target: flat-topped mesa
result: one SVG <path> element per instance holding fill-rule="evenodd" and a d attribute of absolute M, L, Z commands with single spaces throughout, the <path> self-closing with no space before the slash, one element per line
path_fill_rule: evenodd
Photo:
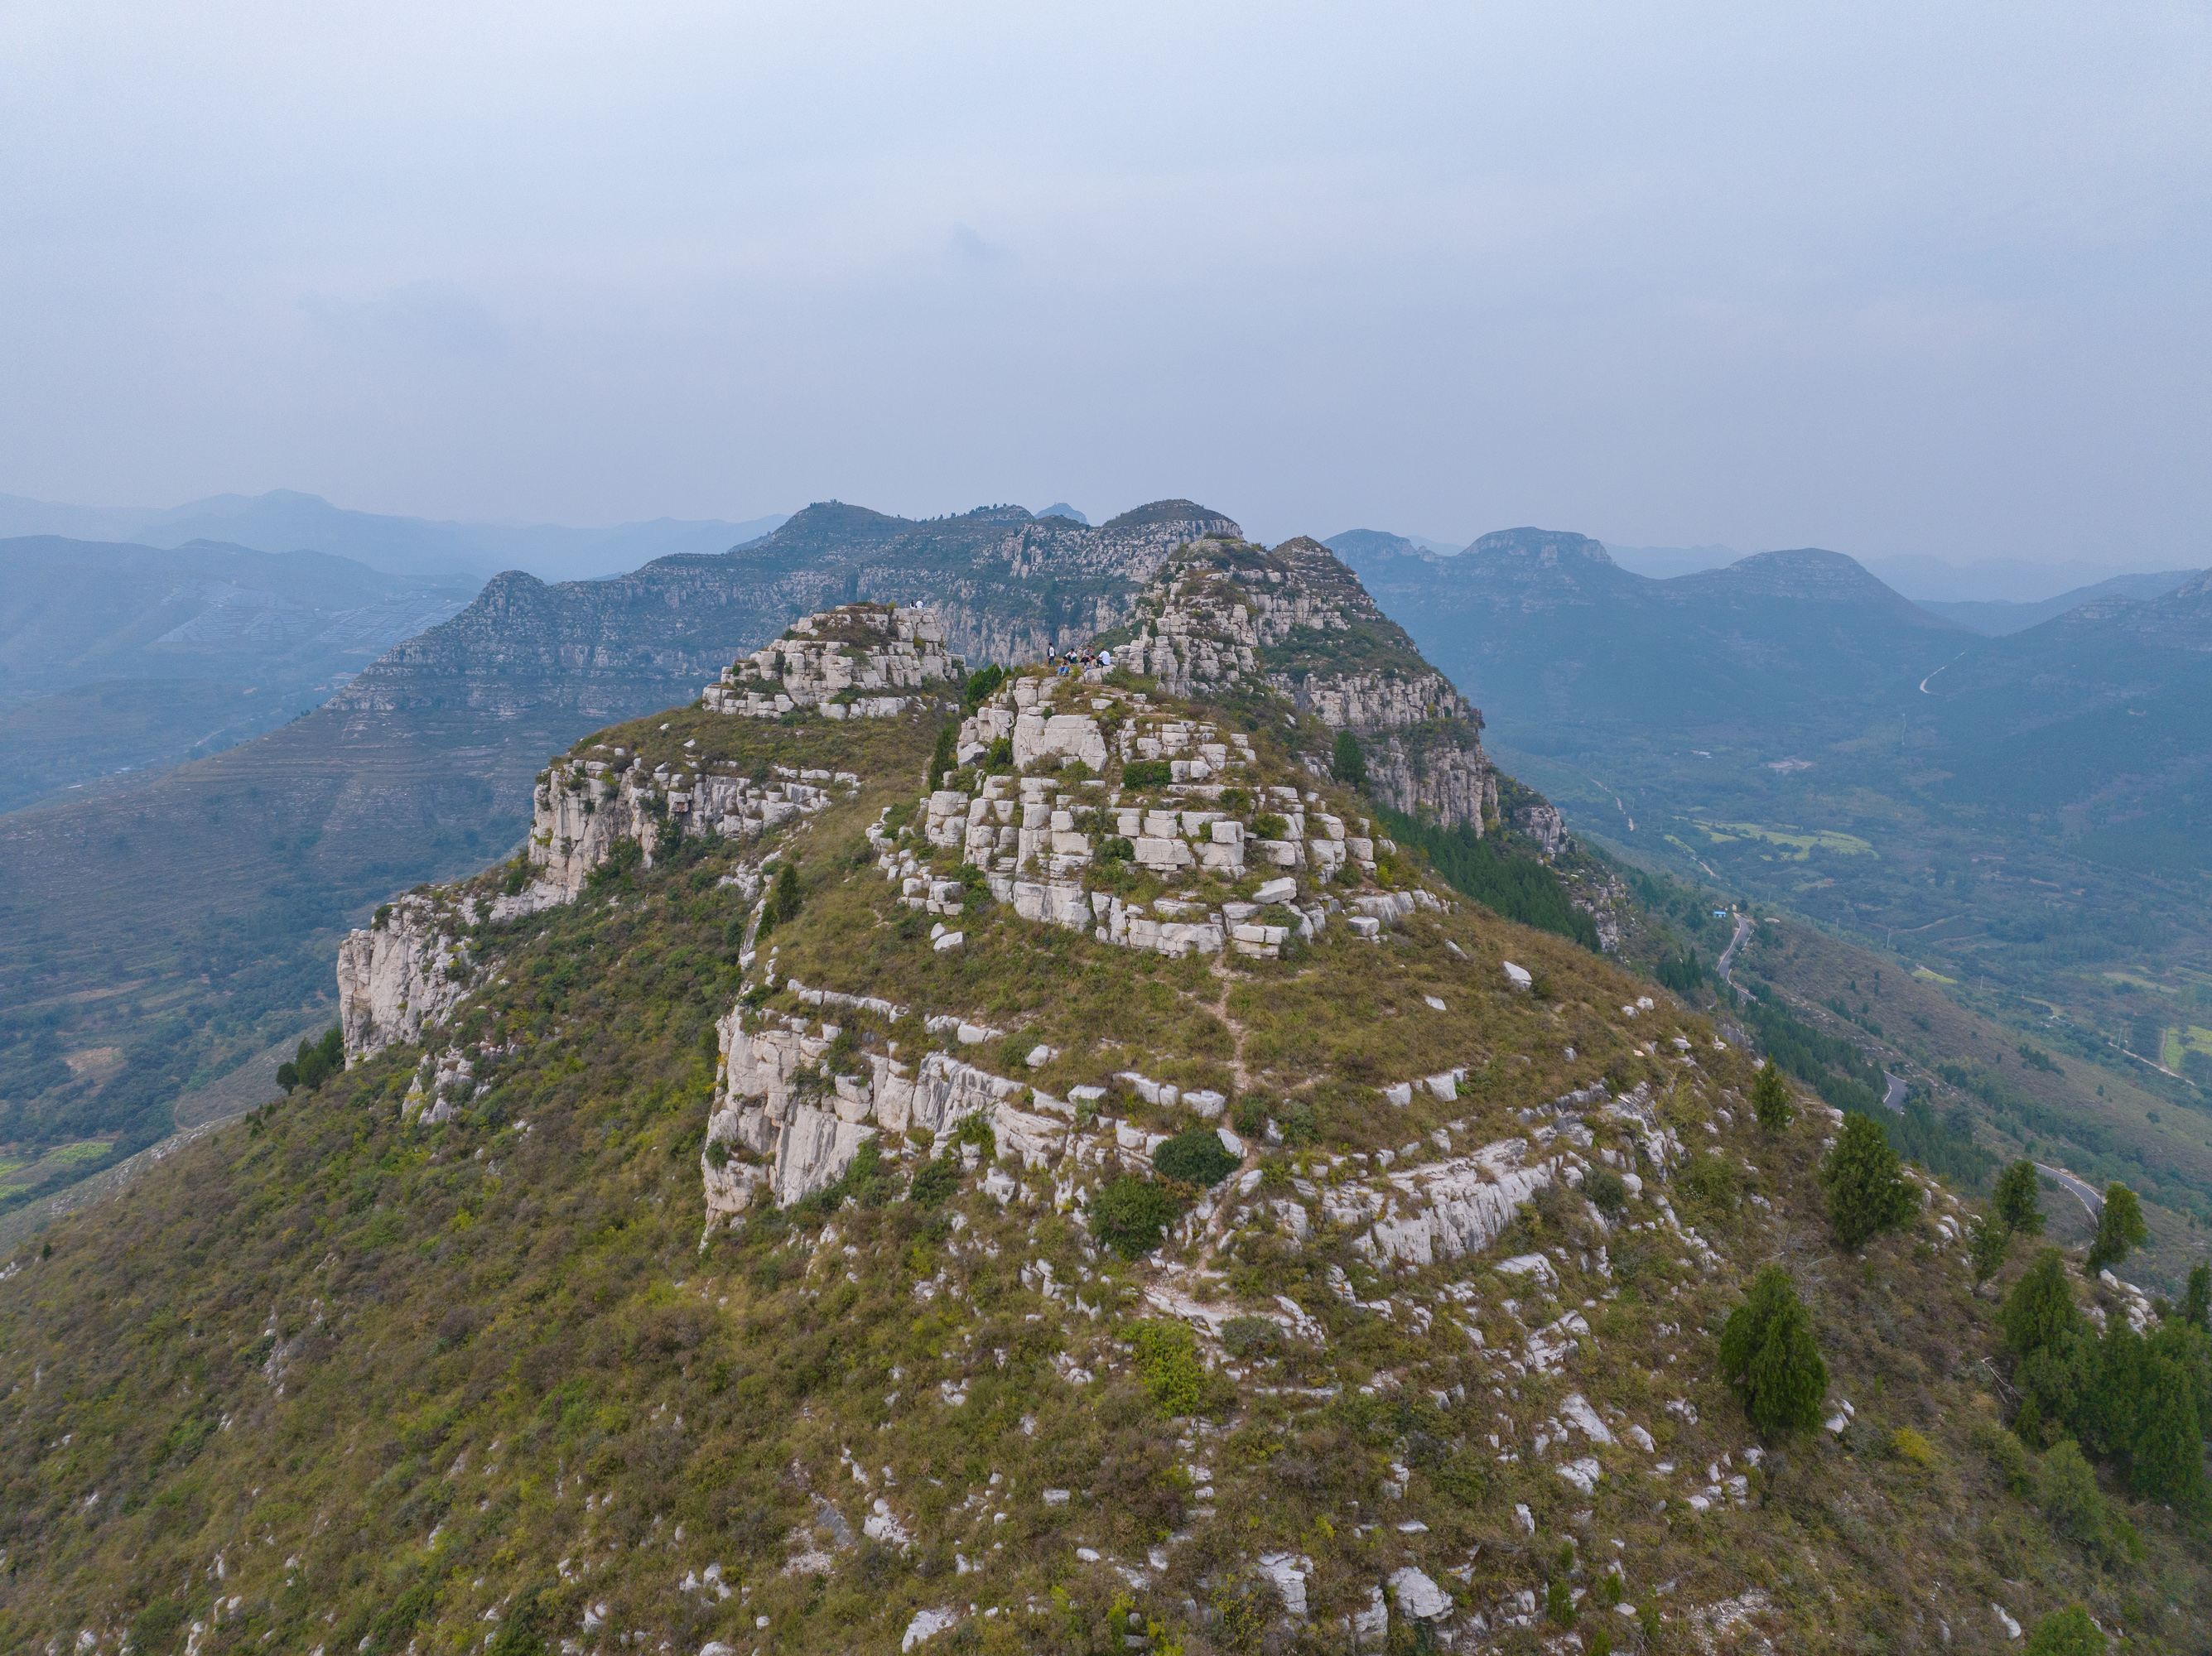
<path fill-rule="evenodd" d="M 956 676 L 960 664 L 945 650 L 945 630 L 933 612 L 925 608 L 855 603 L 801 618 L 776 641 L 737 661 L 702 693 L 709 711 L 767 719 L 811 707 L 830 719 L 896 717 L 906 710 L 916 692 Z"/>

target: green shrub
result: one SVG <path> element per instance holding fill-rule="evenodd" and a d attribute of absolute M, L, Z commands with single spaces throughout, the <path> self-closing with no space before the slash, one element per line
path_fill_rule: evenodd
<path fill-rule="evenodd" d="M 1223 1345 L 1233 1356 L 1248 1360 L 1273 1356 L 1282 1344 L 1282 1328 L 1272 1319 L 1258 1316 L 1245 1316 L 1229 1319 L 1222 1327 Z"/>
<path fill-rule="evenodd" d="M 2027 1453 L 2017 1437 L 1991 1420 L 1977 1420 L 1970 1434 L 1970 1441 L 1988 1459 L 2003 1482 L 2008 1493 L 2023 1498 L 2033 1489 L 2033 1476 Z"/>
<path fill-rule="evenodd" d="M 1818 1422 L 1820 1407 L 1828 1386 L 1827 1373 L 1814 1341 L 1810 1317 L 1784 1268 L 1770 1264 L 1756 1277 L 1746 1303 L 1732 1313 L 1724 1326 L 1719 1347 L 1723 1376 L 1738 1393 L 1754 1427 L 1765 1435 L 1808 1428 Z"/>
<path fill-rule="evenodd" d="M 1337 779 L 1362 792 L 1367 789 L 1367 772 L 1364 752 L 1357 737 L 1350 731 L 1340 731 L 1336 735 L 1332 750 L 1332 770 Z"/>
<path fill-rule="evenodd" d="M 2025 1656 L 2107 1656 L 2110 1642 L 2096 1627 L 2085 1605 L 2077 1604 L 2047 1617 L 2037 1624 L 2025 1648 Z"/>
<path fill-rule="evenodd" d="M 1199 1411 L 1206 1399 L 1211 1378 L 1197 1356 L 1194 1338 L 1188 1327 L 1180 1323 L 1146 1321 L 1135 1324 L 1127 1331 L 1136 1350 L 1138 1375 L 1156 1405 L 1168 1416 L 1187 1416 Z"/>
<path fill-rule="evenodd" d="M 1126 1174 L 1092 1196 L 1089 1204 L 1091 1228 L 1097 1240 L 1133 1261 L 1157 1248 L 1165 1230 L 1178 1217 L 1178 1204 L 1164 1186 Z"/>
<path fill-rule="evenodd" d="M 1624 1210 L 1626 1200 L 1626 1188 L 1620 1175 L 1607 1168 L 1594 1168 L 1583 1181 L 1583 1194 L 1608 1218 L 1616 1217 Z"/>
<path fill-rule="evenodd" d="M 1161 1176 L 1203 1187 L 1212 1187 L 1237 1170 L 1239 1162 L 1222 1143 L 1215 1130 L 1200 1125 L 1171 1137 L 1157 1148 L 1152 1156 L 1154 1168 Z"/>
<path fill-rule="evenodd" d="M 2036 1503 L 2054 1532 L 2093 1554 L 2103 1555 L 2112 1546 L 2111 1513 L 2094 1473 L 2075 1441 L 2063 1437 L 2042 1457 L 2034 1477 Z"/>
<path fill-rule="evenodd" d="M 908 1200 L 919 1206 L 936 1206 L 947 1199 L 957 1187 L 961 1169 L 957 1154 L 946 1154 L 929 1162 L 915 1174 L 908 1193 Z"/>
<path fill-rule="evenodd" d="M 945 776 L 957 764 L 957 726 L 949 722 L 939 730 L 927 773 L 928 789 L 933 792 L 942 787 Z"/>
<path fill-rule="evenodd" d="M 1135 789 L 1167 786 L 1171 781 L 1172 773 L 1170 761 L 1164 760 L 1140 760 L 1128 762 L 1123 768 L 1122 782 L 1124 788 Z"/>

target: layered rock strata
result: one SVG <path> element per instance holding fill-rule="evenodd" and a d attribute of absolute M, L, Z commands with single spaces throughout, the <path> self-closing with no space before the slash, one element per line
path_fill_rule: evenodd
<path fill-rule="evenodd" d="M 713 830 L 726 839 L 754 838 L 823 808 L 859 783 L 854 773 L 775 766 L 766 780 L 715 771 L 704 761 L 684 766 L 663 764 L 644 773 L 624 748 L 599 746 L 585 760 L 560 761 L 542 774 L 537 785 L 528 857 L 544 886 L 559 901 L 574 900 L 592 870 L 606 860 L 617 841 L 637 843 L 647 867 L 672 818 L 678 832 Z"/>
<path fill-rule="evenodd" d="M 473 907 L 458 908 L 446 897 L 409 894 L 382 907 L 370 926 L 354 930 L 339 944 L 337 968 L 341 1029 L 349 1065 L 396 1042 L 413 1042 L 425 1025 L 441 1022 L 465 996 L 470 972 L 466 947 L 457 933 L 475 919 Z"/>
<path fill-rule="evenodd" d="M 702 693 L 709 711 L 770 719 L 799 709 L 816 708 L 830 719 L 895 717 L 905 712 L 925 688 L 955 678 L 960 664 L 945 652 L 945 628 L 927 609 L 856 604 L 799 620 L 776 641 L 737 661 Z"/>
<path fill-rule="evenodd" d="M 1289 697 L 1298 711 L 1360 739 L 1374 797 L 1409 815 L 1431 814 L 1448 825 L 1468 824 L 1480 834 L 1496 815 L 1498 783 L 1480 744 L 1481 714 L 1440 674 L 1430 668 L 1400 628 L 1382 616 L 1351 572 L 1320 543 L 1301 537 L 1268 551 L 1224 537 L 1188 546 L 1140 603 L 1133 637 L 1116 646 L 1116 657 L 1176 695 L 1220 695 L 1241 685 L 1264 685 Z"/>

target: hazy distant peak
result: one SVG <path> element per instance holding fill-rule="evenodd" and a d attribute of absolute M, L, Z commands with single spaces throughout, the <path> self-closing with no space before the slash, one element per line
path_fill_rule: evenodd
<path fill-rule="evenodd" d="M 1066 501 L 1055 503 L 1036 515 L 1041 519 L 1062 518 L 1087 527 L 1091 525 L 1087 516 Z"/>
<path fill-rule="evenodd" d="M 1170 499 L 1148 503 L 1116 516 L 1101 526 L 1108 530 L 1139 528 L 1166 524 L 1190 524 L 1202 533 L 1224 533 L 1241 539 L 1241 527 L 1224 515 L 1185 499 Z"/>
<path fill-rule="evenodd" d="M 1370 529 L 1353 529 L 1329 537 L 1322 543 L 1347 562 L 1389 556 L 1407 556 L 1433 559 L 1437 555 L 1408 537 Z"/>
<path fill-rule="evenodd" d="M 1612 567 L 1613 561 L 1602 543 L 1576 532 L 1524 527 L 1490 532 L 1476 539 L 1468 549 L 1468 555 L 1482 557 L 1526 559 L 1547 566 L 1576 560 Z"/>
<path fill-rule="evenodd" d="M 1816 547 L 1754 553 L 1722 569 L 1675 578 L 1665 585 L 1672 591 L 1692 598 L 1775 599 L 1872 605 L 1893 616 L 1895 623 L 1933 631 L 1961 630 L 1957 623 L 1908 601 L 1847 555 Z"/>
<path fill-rule="evenodd" d="M 835 500 L 810 504 L 787 519 L 769 539 L 773 540 L 800 539 L 823 535 L 884 538 L 903 532 L 913 526 L 910 520 Z"/>

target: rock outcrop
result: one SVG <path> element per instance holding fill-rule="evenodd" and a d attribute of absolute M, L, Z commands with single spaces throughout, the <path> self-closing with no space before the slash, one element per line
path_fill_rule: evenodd
<path fill-rule="evenodd" d="M 339 944 L 337 969 L 341 1028 L 349 1066 L 392 1044 L 416 1041 L 425 1025 L 441 1022 L 465 995 L 471 971 L 465 943 L 457 935 L 473 917 L 457 909 L 448 895 L 409 894 L 380 908 L 371 926 L 353 931 Z"/>
<path fill-rule="evenodd" d="M 1401 630 L 1382 616 L 1352 572 L 1320 543 L 1302 537 L 1268 551 L 1224 537 L 1188 546 L 1138 604 L 1138 618 L 1116 654 L 1177 695 L 1218 695 L 1242 684 L 1272 688 L 1333 731 L 1349 731 L 1361 742 L 1372 794 L 1399 810 L 1483 831 L 1497 811 L 1497 779 L 1480 748 L 1481 714 L 1442 675 L 1428 666 Z"/>
<path fill-rule="evenodd" d="M 932 611 L 890 605 L 852 604 L 795 622 L 778 640 L 737 661 L 702 693 L 709 710 L 765 719 L 812 707 L 831 719 L 898 716 L 927 687 L 954 678 L 959 664 L 944 651 L 945 631 Z"/>
<path fill-rule="evenodd" d="M 854 773 L 773 766 L 766 781 L 714 770 L 708 761 L 659 765 L 646 773 L 625 748 L 601 745 L 589 751 L 606 755 L 557 763 L 541 776 L 537 786 L 528 857 L 542 883 L 559 901 L 573 900 L 591 874 L 626 842 L 635 844 L 643 866 L 651 867 L 655 849 L 669 833 L 712 830 L 726 839 L 754 838 L 801 816 L 819 811 L 859 780 Z"/>

